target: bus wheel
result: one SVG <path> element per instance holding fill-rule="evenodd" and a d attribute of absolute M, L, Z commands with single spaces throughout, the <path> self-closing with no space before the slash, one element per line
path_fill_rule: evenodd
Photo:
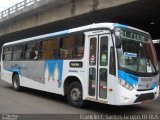
<path fill-rule="evenodd" d="M 72 82 L 69 86 L 67 92 L 67 97 L 69 104 L 70 104 L 75 107 L 79 107 L 80 108 L 84 106 L 84 102 L 82 98 L 82 87 L 80 83 L 78 82 Z"/>
<path fill-rule="evenodd" d="M 20 82 L 19 75 L 18 74 L 14 74 L 12 80 L 13 89 L 17 91 L 20 91 L 21 87 L 20 86 Z"/>

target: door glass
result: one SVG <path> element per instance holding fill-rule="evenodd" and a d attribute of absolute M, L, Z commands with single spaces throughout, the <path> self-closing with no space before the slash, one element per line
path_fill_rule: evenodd
<path fill-rule="evenodd" d="M 105 37 L 101 37 L 100 46 L 100 65 L 103 66 L 107 66 L 108 62 L 108 37 L 104 36 Z"/>
<path fill-rule="evenodd" d="M 97 38 L 91 38 L 90 41 L 90 51 L 89 64 L 92 66 L 96 65 L 96 48 L 97 50 L 96 46 Z"/>
<path fill-rule="evenodd" d="M 110 47 L 110 61 L 109 59 L 110 63 L 109 72 L 111 75 L 116 75 L 116 68 L 115 64 L 116 66 L 115 59 L 115 52 L 113 47 L 114 46 Z"/>
<path fill-rule="evenodd" d="M 96 68 L 89 68 L 89 95 L 91 96 L 95 96 L 95 92 L 96 82 Z"/>
<path fill-rule="evenodd" d="M 100 39 L 100 64 L 99 68 L 100 66 L 99 73 L 99 97 L 105 99 L 107 98 L 107 68 L 106 68 L 108 64 L 108 37 L 106 36 L 102 37 Z"/>
<path fill-rule="evenodd" d="M 96 62 L 96 55 L 97 57 L 96 53 L 97 45 L 96 47 L 97 42 L 97 38 L 95 37 L 93 38 L 91 38 L 90 41 L 90 52 L 89 59 L 89 63 L 91 67 L 89 69 L 89 91 L 88 91 L 90 96 L 95 96 L 96 84 L 97 76 L 97 72 L 96 67 L 97 69 Z"/>
<path fill-rule="evenodd" d="M 107 98 L 107 77 L 108 69 L 107 71 L 108 59 L 108 38 L 107 36 L 103 36 L 102 38 L 101 36 L 99 40 L 95 37 L 91 38 L 90 41 L 90 45 L 89 62 L 90 67 L 89 70 L 89 81 L 88 90 L 89 96 L 96 96 L 96 98 L 100 98 L 105 99 Z M 98 56 L 97 54 L 97 48 L 98 50 L 97 43 L 99 41 L 99 54 Z M 99 59 L 98 65 L 97 63 L 97 55 L 98 57 Z M 98 73 L 97 71 L 98 69 Z"/>
<path fill-rule="evenodd" d="M 99 82 L 99 97 L 105 99 L 107 98 L 107 69 L 106 68 L 102 68 L 100 69 Z"/>

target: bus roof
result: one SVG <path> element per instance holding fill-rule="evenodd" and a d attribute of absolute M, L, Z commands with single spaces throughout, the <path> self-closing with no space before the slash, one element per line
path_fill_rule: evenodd
<path fill-rule="evenodd" d="M 76 32 L 83 31 L 91 29 L 102 28 L 108 28 L 112 30 L 116 27 L 125 28 L 127 28 L 139 31 L 147 34 L 150 34 L 146 32 L 136 28 L 129 26 L 116 23 L 92 23 L 94 24 L 84 26 L 71 29 L 62 31 L 56 32 L 51 33 L 38 36 L 28 38 L 15 41 L 6 43 L 2 46 L 6 46 L 10 45 L 15 44 L 26 42 L 27 42 L 35 40 L 43 39 L 47 38 L 52 37 L 63 35 L 67 35 L 67 34 Z"/>

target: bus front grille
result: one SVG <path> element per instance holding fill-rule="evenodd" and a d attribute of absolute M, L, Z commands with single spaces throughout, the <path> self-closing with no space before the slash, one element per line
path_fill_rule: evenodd
<path fill-rule="evenodd" d="M 134 102 L 134 103 L 141 102 L 149 100 L 153 100 L 154 98 L 154 93 L 146 93 L 148 94 L 143 94 L 139 95 L 139 96 Z"/>

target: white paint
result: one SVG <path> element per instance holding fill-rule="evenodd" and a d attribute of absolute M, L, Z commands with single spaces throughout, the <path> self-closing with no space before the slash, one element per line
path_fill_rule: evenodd
<path fill-rule="evenodd" d="M 55 81 L 59 80 L 59 73 L 60 75 L 58 65 L 56 63 L 54 72 L 53 77 L 54 82 Z"/>

